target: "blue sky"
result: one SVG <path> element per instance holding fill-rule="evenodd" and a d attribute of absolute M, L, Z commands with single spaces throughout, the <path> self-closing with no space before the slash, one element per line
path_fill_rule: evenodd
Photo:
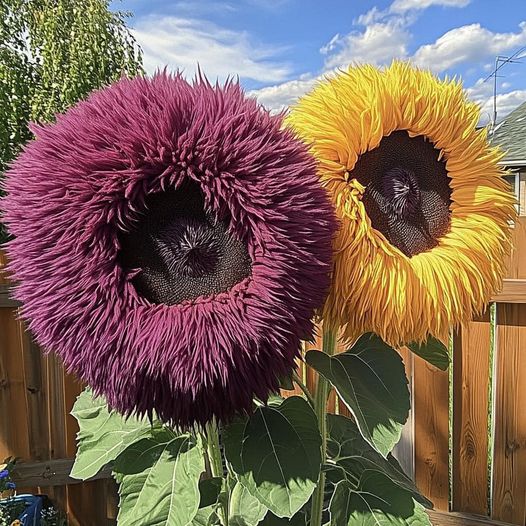
<path fill-rule="evenodd" d="M 374 2 L 362 0 L 263 0 L 214 1 L 119 0 L 112 3 L 113 8 L 133 12 L 129 24 L 144 52 L 145 65 L 148 73 L 166 65 L 170 69 L 182 68 L 188 76 L 193 76 L 198 62 L 209 77 L 223 79 L 232 74 L 238 75 L 245 88 L 270 109 L 281 109 L 309 90 L 320 76 L 351 63 L 366 62 L 380 65 L 388 63 L 394 58 L 405 58 L 442 76 L 460 75 L 470 97 L 481 104 L 484 121 L 492 111 L 492 81 L 482 82 L 492 69 L 496 55 L 509 55 L 526 46 L 526 0 L 395 0 Z M 503 77 L 498 79 L 498 114 L 502 117 L 526 99 L 526 48 L 523 63 L 507 65 L 501 70 Z"/>

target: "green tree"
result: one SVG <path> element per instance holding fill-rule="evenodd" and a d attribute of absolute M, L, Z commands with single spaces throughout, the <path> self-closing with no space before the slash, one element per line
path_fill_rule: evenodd
<path fill-rule="evenodd" d="M 116 80 L 123 75 L 134 76 L 143 72 L 141 51 L 125 24 L 127 13 L 109 11 L 109 0 L 86 0 L 82 2 L 73 2 L 69 0 L 1 0 L 0 5 L 0 177 L 31 135 L 28 125 L 30 121 L 47 122 L 53 120 L 56 113 L 60 113 L 95 89 Z M 0 242 L 6 236 L 0 231 Z"/>

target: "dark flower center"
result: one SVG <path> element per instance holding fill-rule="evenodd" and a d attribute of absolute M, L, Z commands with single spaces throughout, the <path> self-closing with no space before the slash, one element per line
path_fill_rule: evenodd
<path fill-rule="evenodd" d="M 366 187 L 363 199 L 364 205 L 373 227 L 384 234 L 390 243 L 398 248 L 409 257 L 431 249 L 437 245 L 440 238 L 448 232 L 450 225 L 450 214 L 451 192 L 445 162 L 439 159 L 440 152 L 424 136 L 410 137 L 406 131 L 397 131 L 382 139 L 378 147 L 360 156 L 350 176 Z"/>
<path fill-rule="evenodd" d="M 193 218 L 182 218 L 167 225 L 165 229 L 160 232 L 158 237 L 153 238 L 158 248 L 158 252 L 170 273 L 188 277 L 201 277 L 214 271 L 218 263 L 221 248 L 214 235 L 214 230 L 208 227 L 208 225 Z"/>
<path fill-rule="evenodd" d="M 388 203 L 393 213 L 401 219 L 407 218 L 416 213 L 420 204 L 421 197 L 417 179 L 413 172 L 404 168 L 396 167 L 385 173 L 382 179 L 382 185 L 383 195 L 388 199 Z"/>
<path fill-rule="evenodd" d="M 227 291 L 251 274 L 251 261 L 246 246 L 228 231 L 228 222 L 217 220 L 212 213 L 205 211 L 203 196 L 196 184 L 187 184 L 181 188 L 148 196 L 146 200 L 146 211 L 134 229 L 120 236 L 121 250 L 119 256 L 121 265 L 127 270 L 140 269 L 139 273 L 132 280 L 138 293 L 153 303 L 176 304 L 202 296 L 208 296 Z"/>

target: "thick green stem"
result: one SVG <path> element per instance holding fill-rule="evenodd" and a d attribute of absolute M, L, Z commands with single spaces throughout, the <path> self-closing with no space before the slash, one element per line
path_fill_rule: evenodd
<path fill-rule="evenodd" d="M 327 437 L 327 401 L 330 389 L 330 383 L 319 374 L 315 397 L 315 403 L 314 408 L 318 419 L 318 423 L 322 441 L 321 451 L 322 459 L 322 465 L 326 463 Z M 325 472 L 321 470 L 317 486 L 313 494 L 312 500 L 311 519 L 310 526 L 321 526 L 324 495 L 325 477 Z M 323 329 L 323 351 L 330 356 L 335 352 L 337 339 L 335 331 Z"/>
<path fill-rule="evenodd" d="M 308 388 L 296 372 L 293 372 L 292 377 L 293 381 L 298 385 L 305 395 L 305 396 L 311 405 L 314 406 L 315 401 L 310 392 Z"/>
<path fill-rule="evenodd" d="M 223 466 L 219 440 L 219 434 L 217 425 L 215 422 L 211 422 L 206 425 L 207 447 L 208 455 L 210 462 L 210 466 L 213 477 L 218 477 L 223 478 Z M 220 505 L 221 509 L 222 523 L 226 526 L 228 526 L 228 502 L 221 502 Z"/>

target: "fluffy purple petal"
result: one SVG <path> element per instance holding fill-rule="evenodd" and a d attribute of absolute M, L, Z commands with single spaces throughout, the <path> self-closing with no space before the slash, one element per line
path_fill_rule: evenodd
<path fill-rule="evenodd" d="M 49 125 L 32 127 L 37 139 L 29 143 L 7 173 L 3 216 L 14 239 L 8 243 L 9 268 L 17 281 L 15 296 L 23 303 L 22 314 L 42 348 L 59 354 L 67 368 L 107 398 L 109 405 L 123 413 L 158 414 L 161 419 L 182 426 L 206 422 L 214 416 L 223 421 L 251 409 L 253 396 L 266 400 L 269 393 L 278 389 L 278 378 L 290 373 L 302 339 L 311 336 L 313 311 L 322 304 L 329 284 L 332 238 L 336 226 L 330 204 L 316 177 L 314 163 L 303 145 L 288 131 L 281 129 L 281 116 L 272 116 L 244 94 L 236 82 L 212 87 L 203 77 L 189 84 L 180 76 L 161 73 L 151 78 L 125 79 L 90 96 Z M 134 274 L 119 265 L 120 235 L 132 231 L 145 210 L 146 196 L 178 188 L 189 180 L 199 185 L 208 210 L 228 223 L 231 233 L 244 243 L 252 260 L 251 275 L 225 292 L 172 305 L 154 304 L 139 295 L 132 282 Z"/>

